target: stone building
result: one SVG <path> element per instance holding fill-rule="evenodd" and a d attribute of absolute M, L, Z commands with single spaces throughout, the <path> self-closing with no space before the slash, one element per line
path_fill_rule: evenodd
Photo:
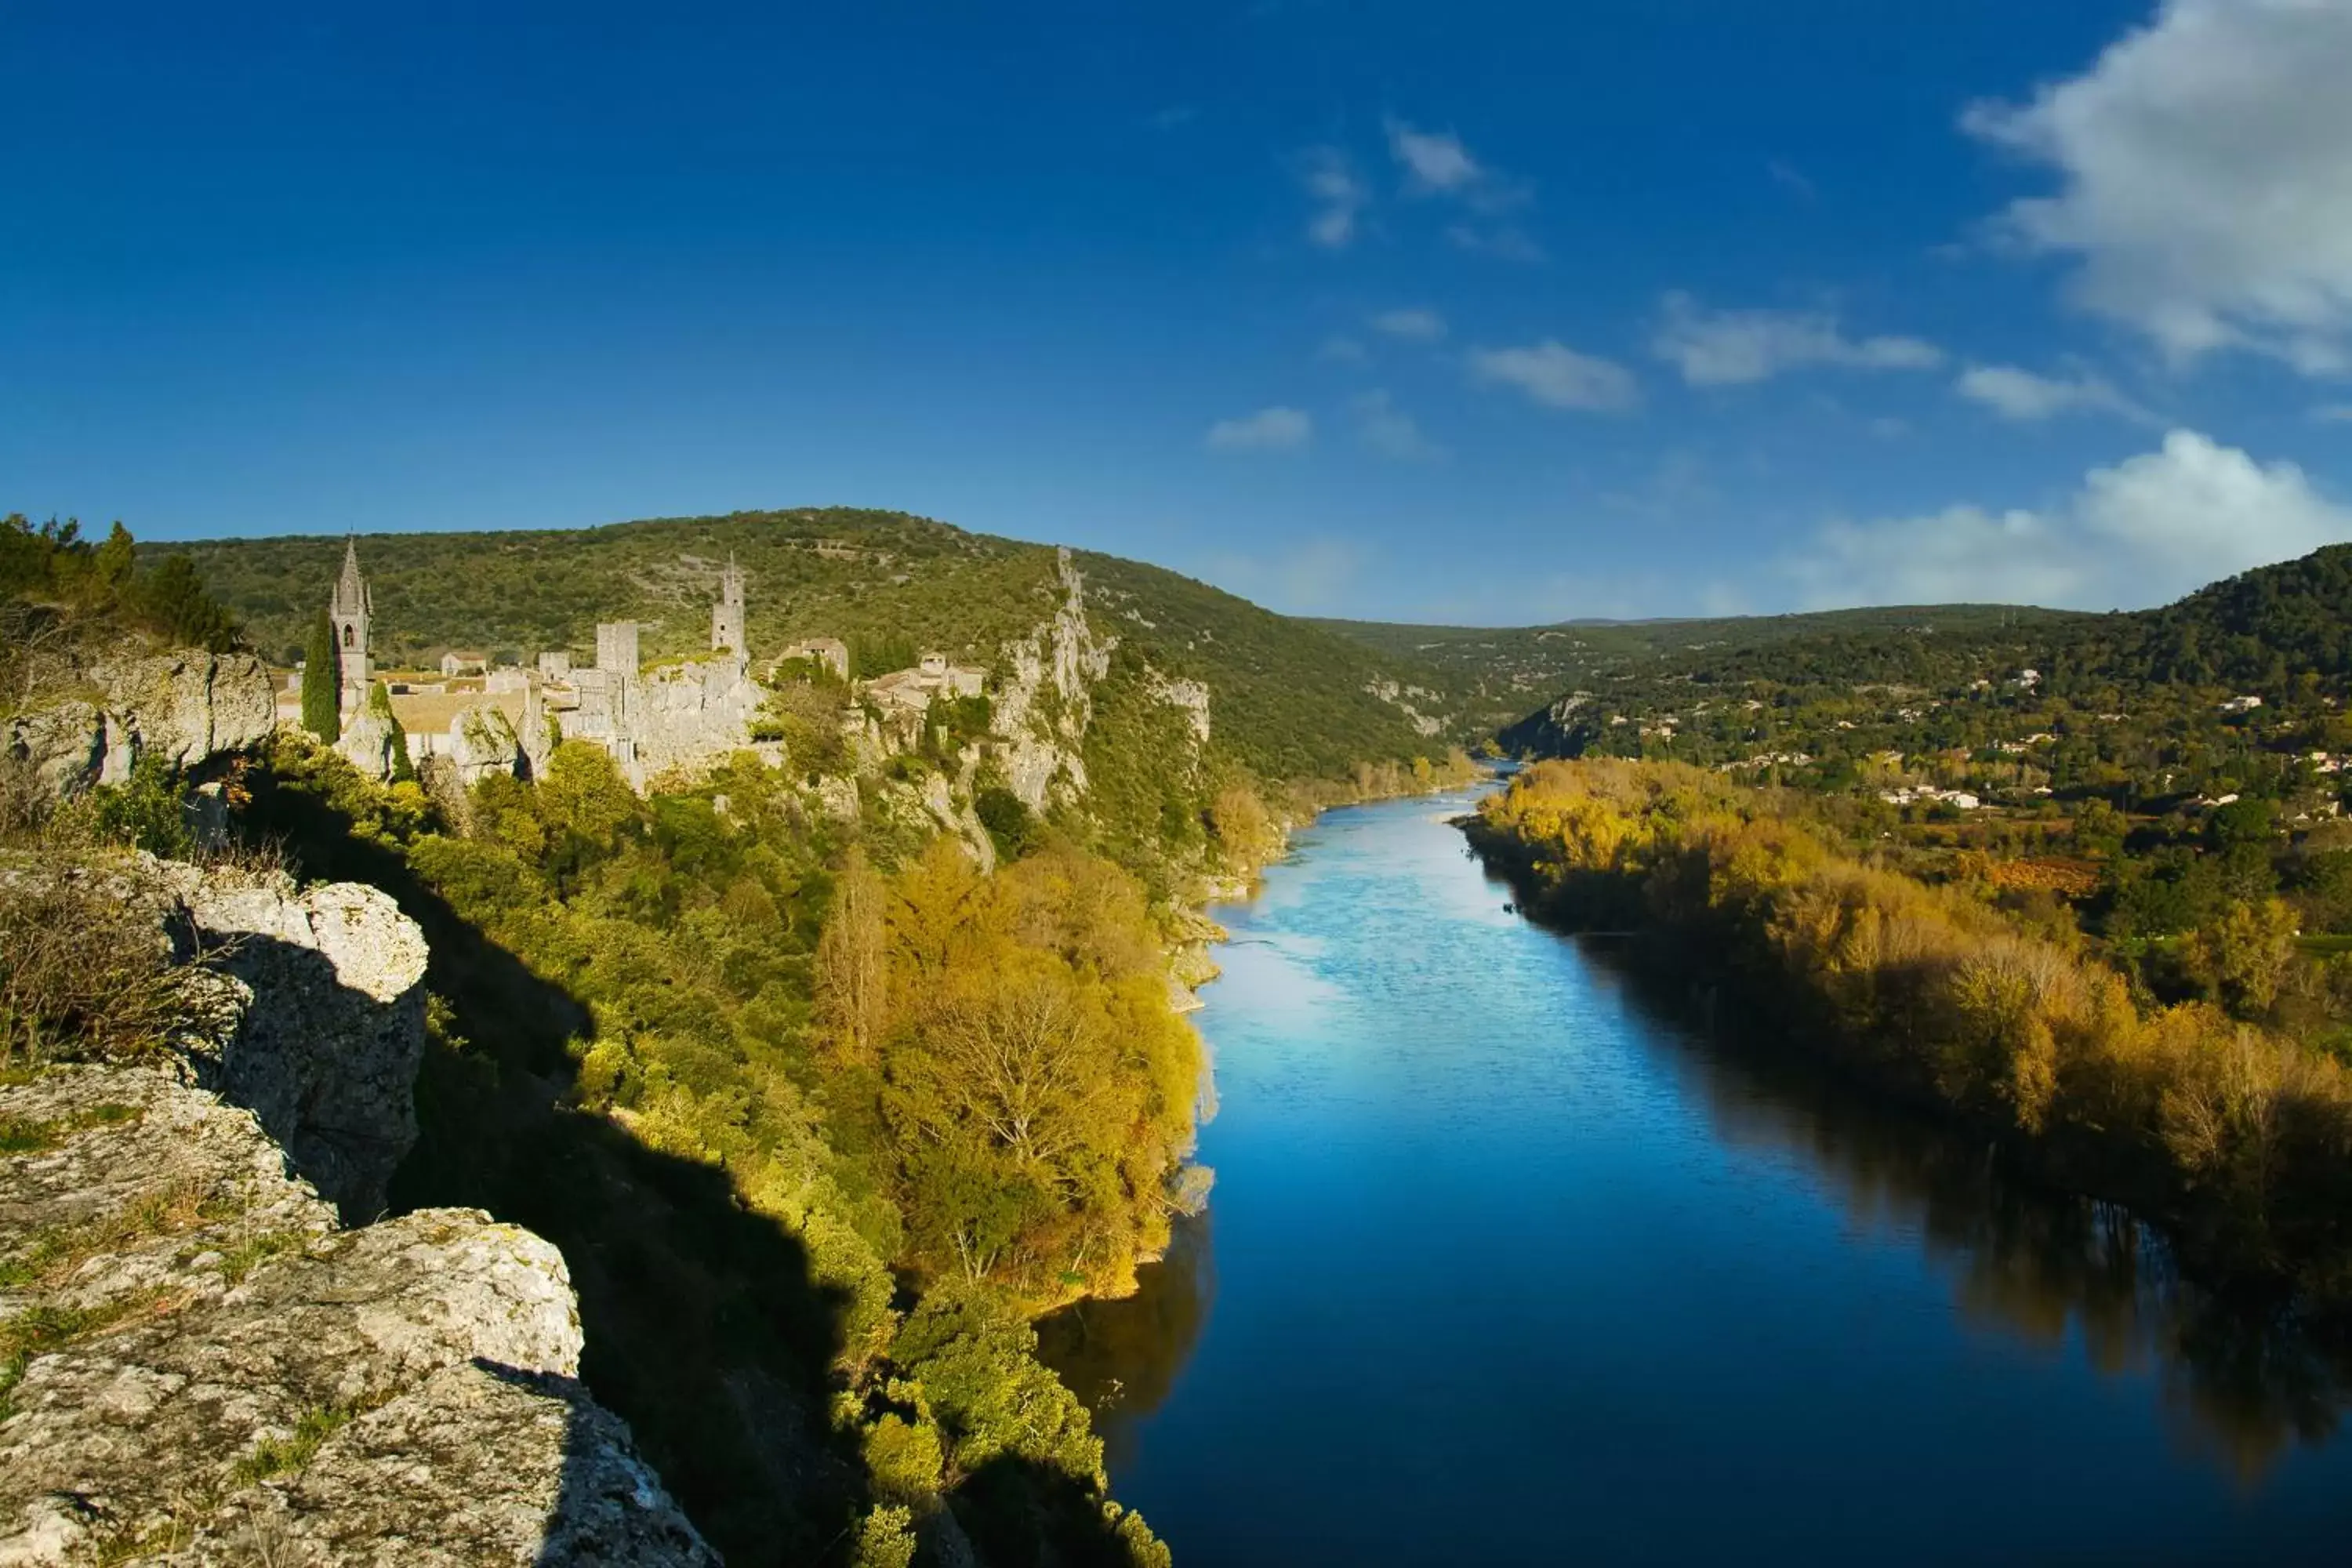
<path fill-rule="evenodd" d="M 850 678 L 850 658 L 848 646 L 838 638 L 819 637 L 802 640 L 787 646 L 779 657 L 785 661 L 803 660 L 817 664 L 831 670 L 837 679 L 845 681 Z"/>
<path fill-rule="evenodd" d="M 934 698 L 971 698 L 982 694 L 987 672 L 980 668 L 951 664 L 941 653 L 925 653 L 915 668 L 888 673 L 864 683 L 864 691 L 887 711 L 926 712 Z"/>
<path fill-rule="evenodd" d="M 712 610 L 710 647 L 713 651 L 731 654 L 740 658 L 747 656 L 744 580 L 731 552 L 721 579 L 720 598 Z"/>
<path fill-rule="evenodd" d="M 748 669 L 745 577 L 730 556 L 711 616 L 713 658 L 644 670 L 640 658 L 640 627 L 635 620 L 602 623 L 595 627 L 595 663 L 576 668 L 568 651 L 541 653 L 533 670 L 502 668 L 486 673 L 478 700 L 430 688 L 431 697 L 406 696 L 407 747 L 411 760 L 446 759 L 465 784 L 494 771 L 532 777 L 544 768 L 556 739 L 583 740 L 602 747 L 639 790 L 658 773 L 752 746 L 750 729 L 766 697 Z M 353 544 L 331 597 L 330 613 L 341 665 L 344 733 L 339 748 L 362 770 L 380 778 L 392 774 L 391 727 L 368 701 L 374 677 L 367 648 L 373 598 L 359 569 Z M 457 649 L 442 662 L 485 669 L 483 656 Z"/>
<path fill-rule="evenodd" d="M 331 595 L 329 616 L 336 647 L 340 673 L 339 703 L 341 714 L 347 719 L 363 708 L 373 679 L 369 651 L 373 595 L 360 571 L 354 538 L 347 538 L 347 550 L 341 574 Z"/>

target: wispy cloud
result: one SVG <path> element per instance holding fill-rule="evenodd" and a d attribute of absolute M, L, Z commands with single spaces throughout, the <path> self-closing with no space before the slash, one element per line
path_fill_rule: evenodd
<path fill-rule="evenodd" d="M 1493 177 L 1474 157 L 1457 135 L 1450 132 L 1423 132 L 1391 115 L 1383 121 L 1391 155 L 1407 174 L 1407 189 L 1417 194 L 1467 195 Z"/>
<path fill-rule="evenodd" d="M 2315 421 L 2326 423 L 2352 423 L 2352 403 L 2315 405 L 2309 412 L 2309 416 Z"/>
<path fill-rule="evenodd" d="M 1533 199 L 1531 187 L 1475 157 L 1457 134 L 1450 131 L 1424 131 L 1393 115 L 1383 121 L 1391 156 L 1403 175 L 1403 194 L 1412 198 L 1442 198 L 1459 204 L 1482 220 L 1492 220 L 1528 205 Z M 1516 227 L 1496 221 L 1459 223 L 1448 229 L 1449 236 L 1462 247 L 1528 259 L 1535 244 Z"/>
<path fill-rule="evenodd" d="M 1633 408 L 1639 402 L 1639 387 L 1633 376 L 1625 368 L 1607 359 L 1580 353 L 1548 338 L 1529 346 L 1474 350 L 1467 360 L 1474 378 L 1482 383 L 1512 385 L 1538 403 L 1550 407 L 1593 412 L 1619 412 Z"/>
<path fill-rule="evenodd" d="M 1343 152 L 1331 146 L 1310 147 L 1298 160 L 1299 179 L 1313 205 L 1306 231 L 1312 242 L 1328 248 L 1344 248 L 1358 237 L 1360 216 L 1370 201 L 1370 193 Z"/>
<path fill-rule="evenodd" d="M 1276 405 L 1244 416 L 1217 421 L 1210 426 L 1203 442 L 1209 450 L 1225 453 L 1265 453 L 1296 450 L 1309 445 L 1313 435 L 1313 421 L 1307 412 Z"/>
<path fill-rule="evenodd" d="M 1434 310 L 1419 308 L 1388 310 L 1370 318 L 1369 324 L 1376 331 L 1389 336 L 1412 342 L 1432 342 L 1446 336 L 1447 327 L 1444 318 Z"/>
<path fill-rule="evenodd" d="M 1349 405 L 1362 444 L 1388 458 L 1410 461 L 1441 461 L 1449 455 L 1446 448 L 1428 439 L 1412 416 L 1397 407 L 1387 391 L 1377 389 L 1360 394 Z"/>
<path fill-rule="evenodd" d="M 1824 312 L 1796 312 L 1764 310 L 1707 310 L 1687 294 L 1673 291 L 1663 298 L 1663 320 L 1651 343 L 1655 355 L 1677 367 L 1685 382 L 1696 386 L 1753 384 L 1795 368 L 1820 365 L 1874 370 L 1937 368 L 1946 358 L 1940 348 L 1917 338 L 1888 335 L 1853 340 L 1843 334 L 1834 316 Z"/>
<path fill-rule="evenodd" d="M 2032 423 L 2073 413 L 2104 413 L 2141 421 L 2154 421 L 2154 416 L 2099 376 L 2048 377 L 2019 367 L 2004 365 L 1972 365 L 1958 377 L 1954 387 L 1963 396 L 1986 406 L 2008 420 Z"/>
<path fill-rule="evenodd" d="M 1163 132 L 1171 132 L 1192 123 L 1200 118 L 1200 111 L 1196 107 L 1189 105 L 1178 105 L 1161 109 L 1149 117 L 1147 122 L 1152 129 Z"/>

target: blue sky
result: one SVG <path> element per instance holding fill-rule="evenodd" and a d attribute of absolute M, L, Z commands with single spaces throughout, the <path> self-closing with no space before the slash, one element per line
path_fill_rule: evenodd
<path fill-rule="evenodd" d="M 1937 7 L 1859 0 L 1603 0 L 1575 5 L 1339 4 L 761 6 L 108 6 L 16 3 L 0 30 L 0 508 L 125 521 L 142 536 L 564 525 L 764 506 L 870 504 L 1159 561 L 1289 611 L 1496 623 L 1966 597 L 2135 606 L 2352 530 L 2352 0 L 1985 0 Z"/>

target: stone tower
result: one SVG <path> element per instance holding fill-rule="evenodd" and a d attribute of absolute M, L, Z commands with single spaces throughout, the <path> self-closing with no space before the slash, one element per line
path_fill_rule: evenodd
<path fill-rule="evenodd" d="M 636 622 L 599 623 L 596 627 L 596 668 L 633 679 L 639 672 L 639 629 Z"/>
<path fill-rule="evenodd" d="M 722 578 L 720 598 L 712 609 L 711 649 L 733 654 L 739 658 L 746 656 L 744 580 L 731 552 Z"/>
<path fill-rule="evenodd" d="M 331 596 L 329 610 L 341 673 L 340 707 L 347 714 L 356 711 L 365 701 L 373 682 L 369 649 L 372 595 L 361 573 L 356 554 L 355 539 L 347 538 L 347 551 L 341 572 Z"/>

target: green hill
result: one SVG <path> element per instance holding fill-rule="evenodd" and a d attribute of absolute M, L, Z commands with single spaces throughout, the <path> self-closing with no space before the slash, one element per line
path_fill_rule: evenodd
<path fill-rule="evenodd" d="M 2072 613 L 2005 605 L 1945 605 L 1879 607 L 1779 616 L 1626 621 L 1574 621 L 1523 628 L 1483 628 L 1325 620 L 1316 624 L 1392 658 L 1426 663 L 1445 681 L 1473 723 L 1484 732 L 1507 731 L 1531 721 L 1531 710 L 1571 691 L 1605 689 L 1635 692 L 1652 686 L 1801 676 L 1807 670 L 1854 670 L 1865 680 L 1920 679 L 1937 668 L 1973 658 L 1969 651 L 1984 646 L 2022 646 L 2019 637 L 2090 620 Z"/>
<path fill-rule="evenodd" d="M 575 530 L 378 534 L 357 539 L 374 599 L 379 662 L 423 663 L 455 647 L 522 660 L 541 648 L 588 648 L 598 620 L 637 619 L 648 660 L 707 648 L 709 607 L 730 553 L 749 577 L 749 633 L 755 654 L 805 637 L 841 637 L 871 669 L 893 668 L 923 648 L 995 667 L 1004 647 L 1051 619 L 1061 601 L 1054 548 L 979 534 L 902 513 L 853 509 L 807 509 L 637 521 Z M 1158 567 L 1089 552 L 1077 553 L 1096 636 L 1118 639 L 1121 668 L 1202 681 L 1211 689 L 1213 753 L 1265 779 L 1343 774 L 1356 763 L 1437 752 L 1462 732 L 1444 679 L 1420 662 L 1387 654 Z M 341 563 L 344 539 L 323 535 L 223 540 L 142 549 L 185 554 L 264 655 L 290 663 Z M 1412 710 L 1442 723 L 1434 731 L 1369 689 L 1391 683 Z"/>
<path fill-rule="evenodd" d="M 2200 686 L 2225 685 L 2278 699 L 2305 677 L 2340 696 L 2352 669 L 2352 545 L 2333 545 L 2301 558 L 2257 569 L 2218 582 L 2158 610 L 2103 617 L 2084 627 L 2062 650 L 2069 666 L 2090 677 L 2126 683 L 2177 682 Z"/>

